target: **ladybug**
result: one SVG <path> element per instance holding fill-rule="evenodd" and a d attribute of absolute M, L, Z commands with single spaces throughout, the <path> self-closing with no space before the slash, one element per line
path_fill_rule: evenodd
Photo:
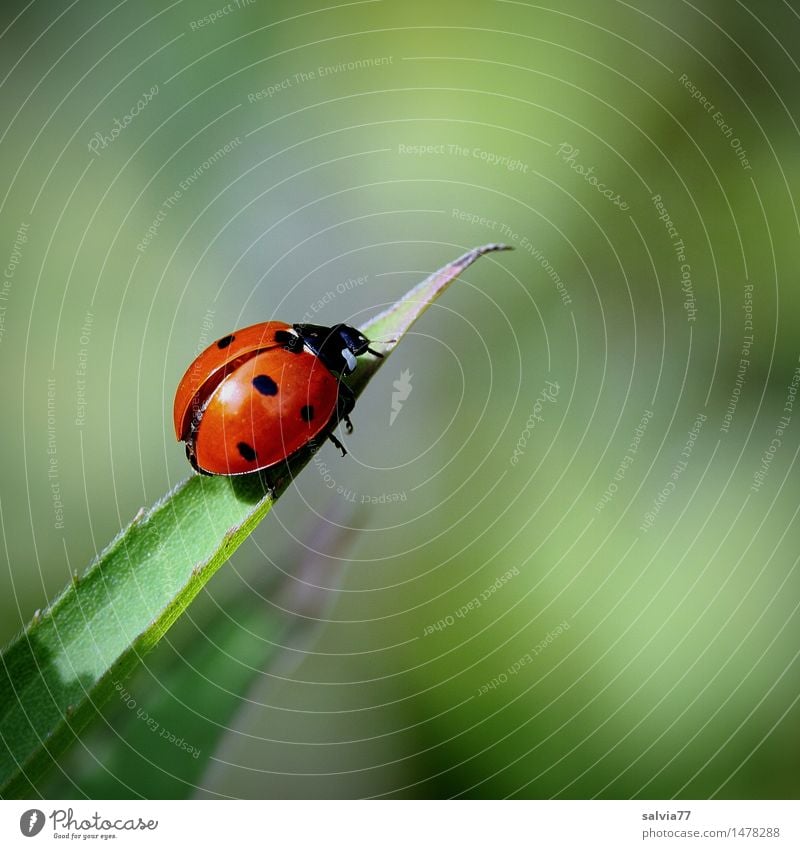
<path fill-rule="evenodd" d="M 269 469 L 280 464 L 319 439 L 329 438 L 345 455 L 345 449 L 332 431 L 343 420 L 349 433 L 353 431 L 349 416 L 356 398 L 340 378 L 355 372 L 358 357 L 368 352 L 381 359 L 384 355 L 370 348 L 370 341 L 359 330 L 342 323 L 331 327 L 270 321 L 250 326 L 218 339 L 202 352 L 187 369 L 177 389 L 173 409 L 176 438 L 186 443 L 186 454 L 196 472 L 213 475 L 240 475 Z"/>

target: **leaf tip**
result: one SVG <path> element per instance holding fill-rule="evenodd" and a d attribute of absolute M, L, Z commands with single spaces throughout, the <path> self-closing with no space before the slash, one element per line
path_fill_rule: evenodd
<path fill-rule="evenodd" d="M 463 255 L 455 262 L 459 264 L 463 263 L 466 265 L 472 264 L 476 259 L 486 254 L 494 252 L 513 250 L 514 246 L 504 243 L 491 243 L 474 248 Z"/>

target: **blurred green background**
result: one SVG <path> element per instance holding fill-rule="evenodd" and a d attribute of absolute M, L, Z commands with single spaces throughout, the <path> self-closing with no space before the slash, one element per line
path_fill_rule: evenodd
<path fill-rule="evenodd" d="M 4 3 L 0 25 L 0 262 L 0 367 L 5 400 L 2 433 L 0 640 L 7 641 L 143 507 L 190 472 L 170 421 L 173 392 L 186 366 L 204 345 L 240 326 L 268 319 L 360 322 L 472 245 L 505 240 L 517 251 L 482 259 L 429 311 L 358 403 L 346 459 L 327 446 L 127 685 L 137 710 L 113 703 L 40 788 L 49 796 L 346 797 L 796 797 L 800 791 L 797 560 L 800 428 L 797 263 L 799 6 L 794 1 L 603 2 L 250 2 L 88 3 Z M 187 744 L 183 747 L 147 732 L 138 708 Z M 407 396 L 390 424 L 395 380 Z"/>

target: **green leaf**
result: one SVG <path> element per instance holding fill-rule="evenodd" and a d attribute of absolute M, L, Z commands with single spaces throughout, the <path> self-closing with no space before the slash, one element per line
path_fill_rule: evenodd
<path fill-rule="evenodd" d="M 148 510 L 142 510 L 97 559 L 42 614 L 37 613 L 19 637 L 3 652 L 0 673 L 0 793 L 4 798 L 38 796 L 36 784 L 46 768 L 74 740 L 140 660 L 155 645 L 221 565 L 259 523 L 313 454 L 309 451 L 297 456 L 277 473 L 232 477 L 191 476 Z M 391 307 L 361 327 L 367 338 L 383 340 L 383 353 L 388 355 L 422 312 L 463 270 L 485 253 L 506 249 L 504 245 L 489 245 L 474 249 L 430 276 Z M 365 355 L 349 384 L 358 396 L 384 360 Z"/>
<path fill-rule="evenodd" d="M 207 789 L 204 779 L 211 757 L 229 732 L 236 714 L 248 705 L 247 692 L 273 672 L 285 676 L 304 656 L 304 649 L 311 644 L 334 597 L 344 571 L 344 557 L 354 534 L 352 509 L 345 511 L 340 506 L 334 515 L 318 521 L 305 545 L 291 550 L 292 571 L 261 571 L 255 583 L 246 582 L 224 605 L 223 614 L 213 605 L 199 622 L 193 609 L 191 622 L 171 632 L 128 681 L 115 683 L 115 695 L 103 709 L 103 719 L 83 735 L 83 747 L 75 747 L 40 789 L 49 799 L 93 798 L 188 798 L 199 788 Z"/>

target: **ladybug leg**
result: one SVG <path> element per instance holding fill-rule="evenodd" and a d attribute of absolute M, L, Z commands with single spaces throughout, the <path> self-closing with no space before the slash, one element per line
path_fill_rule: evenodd
<path fill-rule="evenodd" d="M 353 410 L 355 403 L 355 397 L 350 389 L 345 384 L 340 382 L 338 388 L 337 409 L 336 409 L 334 426 L 344 421 L 348 434 L 354 430 L 348 414 Z M 341 452 L 343 457 L 347 453 L 341 442 L 331 432 L 328 437 Z"/>
<path fill-rule="evenodd" d="M 340 382 L 338 389 L 336 420 L 337 424 L 344 420 L 348 429 L 348 433 L 352 431 L 352 424 L 349 418 L 349 414 L 353 409 L 355 405 L 355 397 L 349 387 Z"/>
<path fill-rule="evenodd" d="M 343 445 L 337 437 L 331 432 L 328 437 L 332 442 L 341 452 L 343 457 L 346 456 L 347 452 Z"/>
<path fill-rule="evenodd" d="M 211 474 L 197 465 L 193 441 L 187 441 L 185 448 L 187 458 L 189 461 L 193 469 L 198 473 L 202 475 L 211 476 Z"/>

